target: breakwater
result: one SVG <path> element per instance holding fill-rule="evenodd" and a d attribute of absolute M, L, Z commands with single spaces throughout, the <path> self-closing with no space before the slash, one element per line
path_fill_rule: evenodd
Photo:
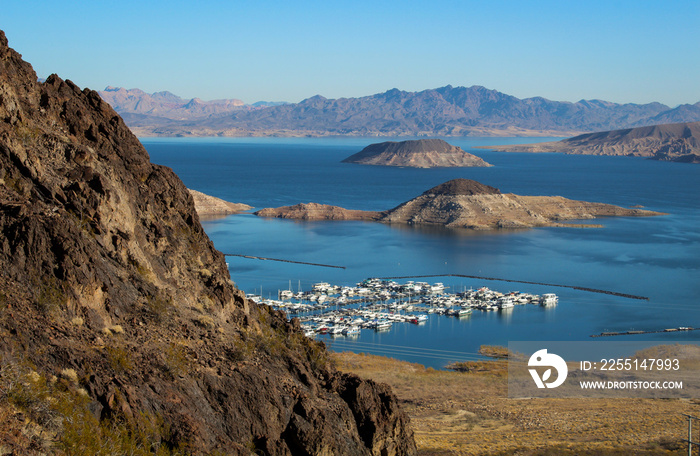
<path fill-rule="evenodd" d="M 630 299 L 645 300 L 649 300 L 648 297 L 612 291 L 572 285 L 556 284 L 539 282 L 510 279 L 487 277 L 473 275 L 457 274 L 449 273 L 447 274 L 417 275 L 390 277 L 381 277 L 381 279 L 388 280 L 393 280 L 419 278 L 448 277 L 459 277 L 483 280 L 494 281 L 540 285 L 553 287 L 566 288 L 595 293 L 606 294 Z"/>
<path fill-rule="evenodd" d="M 265 257 L 255 256 L 251 255 L 239 254 L 224 253 L 224 256 L 241 257 L 241 258 L 261 260 L 271 261 L 282 262 L 315 266 L 321 267 L 343 269 L 347 268 L 344 266 L 331 265 L 327 264 L 315 263 L 298 261 Z"/>
<path fill-rule="evenodd" d="M 669 333 L 683 331 L 695 331 L 700 330 L 700 328 L 688 327 L 679 327 L 677 328 L 671 328 L 656 330 L 633 330 L 617 332 L 618 331 L 608 331 L 593 335 L 589 336 L 594 338 L 601 337 L 621 336 L 628 335 L 652 334 L 655 333 Z"/>

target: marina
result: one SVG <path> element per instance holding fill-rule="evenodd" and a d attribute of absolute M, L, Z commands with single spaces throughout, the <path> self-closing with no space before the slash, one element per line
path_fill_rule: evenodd
<path fill-rule="evenodd" d="M 294 291 L 290 288 L 278 291 L 278 299 L 265 299 L 257 295 L 249 295 L 250 299 L 286 312 L 289 317 L 298 317 L 306 335 L 312 337 L 322 333 L 337 337 L 351 337 L 359 335 L 361 330 L 388 331 L 396 324 L 407 323 L 419 325 L 426 322 L 431 314 L 466 319 L 475 311 L 490 312 L 508 312 L 514 307 L 528 304 L 549 307 L 558 305 L 558 296 L 552 292 L 539 295 L 514 291 L 504 293 L 484 287 L 449 293 L 443 283 L 413 282 L 399 283 L 393 280 L 369 278 L 352 287 L 335 285 L 325 282 L 314 284 L 310 291 Z"/>

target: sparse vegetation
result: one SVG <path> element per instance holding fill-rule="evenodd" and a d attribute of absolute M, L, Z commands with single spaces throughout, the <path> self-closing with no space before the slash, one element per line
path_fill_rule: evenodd
<path fill-rule="evenodd" d="M 165 298 L 158 296 L 147 296 L 147 306 L 149 310 L 155 317 L 157 321 L 162 321 L 166 319 L 168 314 L 170 313 L 174 306 L 171 298 Z"/>
<path fill-rule="evenodd" d="M 49 315 L 63 308 L 68 300 L 60 283 L 56 278 L 51 276 L 44 279 L 44 280 L 38 287 L 39 291 L 35 299 L 37 307 L 44 315 Z"/>
<path fill-rule="evenodd" d="M 332 354 L 341 371 L 351 372 L 390 385 L 410 417 L 420 455 L 593 455 L 602 456 L 636 454 L 642 455 L 687 454 L 687 447 L 681 440 L 687 436 L 687 425 L 681 413 L 699 414 L 698 401 L 638 399 L 508 399 L 507 394 L 507 374 L 504 361 L 487 361 L 461 364 L 472 366 L 466 373 L 435 370 L 416 364 L 376 356 L 351 353 Z"/>
<path fill-rule="evenodd" d="M 124 347 L 117 345 L 109 345 L 105 347 L 105 352 L 110 365 L 114 371 L 118 373 L 127 372 L 133 368 L 133 364 L 130 353 Z"/>
<path fill-rule="evenodd" d="M 62 372 L 63 381 L 48 381 L 28 364 L 5 358 L 0 360 L 0 427 L 3 431 L 0 446 L 6 454 L 60 454 L 71 456 L 151 455 L 162 456 L 187 454 L 184 448 L 171 448 L 166 443 L 170 437 L 169 427 L 162 419 L 151 414 L 141 413 L 128 422 L 121 417 L 102 421 L 89 410 L 90 399 L 83 388 L 77 386 L 77 375 L 73 369 L 67 369 Z M 65 373 L 70 379 L 64 378 Z"/>
<path fill-rule="evenodd" d="M 503 359 L 507 359 L 510 354 L 508 348 L 501 346 L 481 345 L 479 349 L 479 353 L 484 356 L 492 358 Z"/>
<path fill-rule="evenodd" d="M 183 376 L 189 372 L 190 368 L 190 362 L 187 356 L 187 351 L 185 346 L 175 343 L 171 343 L 165 351 L 165 366 L 169 373 L 174 377 L 179 376 Z"/>

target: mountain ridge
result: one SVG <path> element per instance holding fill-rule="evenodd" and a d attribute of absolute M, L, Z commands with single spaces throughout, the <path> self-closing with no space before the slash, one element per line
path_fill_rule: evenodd
<path fill-rule="evenodd" d="M 572 154 L 599 155 L 616 155 L 640 157 L 665 161 L 672 161 L 688 163 L 700 163 L 700 122 L 665 124 L 584 134 L 558 141 L 533 144 L 497 146 L 481 146 L 480 148 L 502 151 L 525 152 L 554 152 Z"/>
<path fill-rule="evenodd" d="M 482 86 L 459 87 L 448 86 L 409 93 L 395 88 L 381 93 L 361 97 L 330 99 L 316 94 L 297 103 L 260 107 L 231 107 L 228 111 L 210 112 L 182 119 L 174 115 L 163 116 L 143 109 L 138 112 L 132 105 L 115 103 L 115 109 L 122 114 L 139 113 L 146 116 L 128 124 L 137 134 L 147 136 L 325 136 L 329 135 L 372 136 L 568 136 L 585 132 L 651 125 L 669 119 L 686 122 L 700 121 L 700 103 L 680 105 L 672 108 L 657 102 L 642 104 L 629 103 L 621 104 L 598 100 L 583 100 L 574 103 L 549 100 L 543 97 L 519 98 Z M 167 123 L 158 117 L 170 118 Z"/>

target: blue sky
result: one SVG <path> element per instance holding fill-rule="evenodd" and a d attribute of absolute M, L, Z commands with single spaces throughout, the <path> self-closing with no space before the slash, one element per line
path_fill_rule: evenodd
<path fill-rule="evenodd" d="M 413 92 L 447 85 L 460 86 L 481 85 L 522 98 L 540 96 L 553 100 L 601 99 L 621 103 L 643 103 L 658 101 L 671 106 L 700 101 L 700 0 L 512 1 L 494 0 L 472 1 L 427 0 L 381 1 L 178 1 L 23 1 L 5 1 L 0 10 L 0 28 L 4 30 L 11 44 L 44 78 L 53 72 L 82 86 L 100 90 L 109 85 L 140 88 L 148 92 L 167 90 L 186 98 L 237 98 L 249 103 L 262 100 L 296 102 L 317 94 L 332 98 L 364 96 L 396 88 Z"/>

